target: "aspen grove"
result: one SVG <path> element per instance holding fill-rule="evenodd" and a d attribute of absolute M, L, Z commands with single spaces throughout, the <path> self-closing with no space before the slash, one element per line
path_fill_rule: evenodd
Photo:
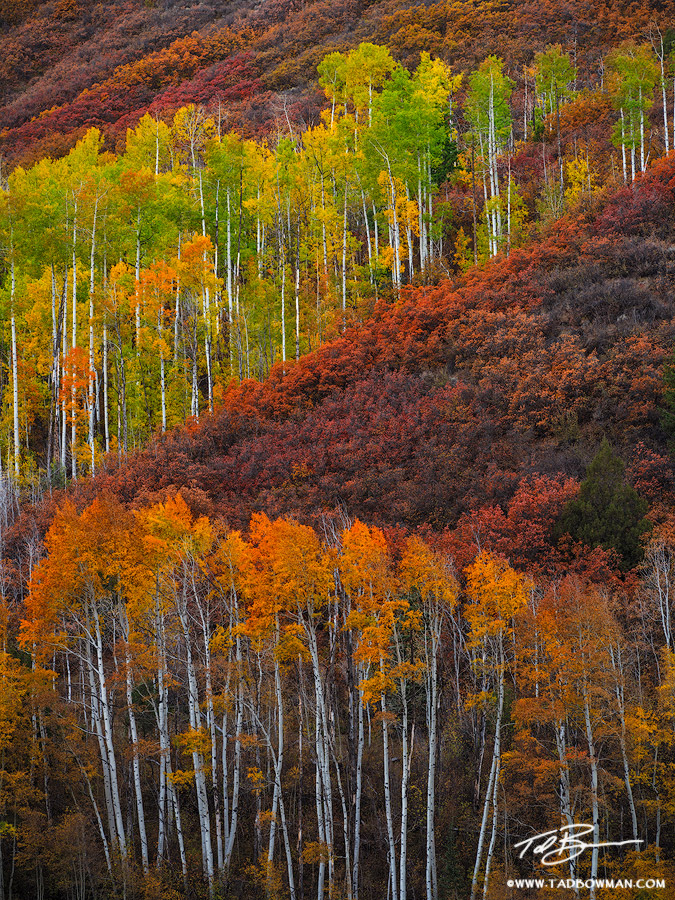
<path fill-rule="evenodd" d="M 191 513 L 181 495 L 132 513 L 105 495 L 80 512 L 67 502 L 55 516 L 45 540 L 45 556 L 33 569 L 20 641 L 35 663 L 24 670 L 3 653 L 3 747 L 14 752 L 4 771 L 2 854 L 14 856 L 20 822 L 22 884 L 58 875 L 83 894 L 110 887 L 141 897 L 160 884 L 211 897 L 247 886 L 268 896 L 424 896 L 432 900 L 467 882 L 472 897 L 491 896 L 504 881 L 504 859 L 496 842 L 498 828 L 516 836 L 525 801 L 530 823 L 592 821 L 618 838 L 644 842 L 643 852 L 622 859 L 630 871 L 670 872 L 659 857 L 672 782 L 672 635 L 666 625 L 672 610 L 666 579 L 673 564 L 673 547 L 654 541 L 643 571 L 638 608 L 627 616 L 620 608 L 620 593 L 575 574 L 550 583 L 519 574 L 503 559 L 484 551 L 457 575 L 445 555 L 418 537 L 399 537 L 339 516 L 325 516 L 319 531 L 291 520 L 254 515 L 247 537 Z M 598 851 L 566 866 L 572 877 L 598 875 Z M 468 839 L 473 860 L 466 874 L 451 858 Z M 54 859 L 44 855 L 40 834 L 45 830 L 59 843 Z M 462 771 L 459 759 L 465 751 L 477 760 L 477 772 Z M 533 778 L 539 785 L 536 799 L 520 794 Z M 652 584 L 660 585 L 659 616 Z M 473 795 L 467 809 L 454 800 Z"/>

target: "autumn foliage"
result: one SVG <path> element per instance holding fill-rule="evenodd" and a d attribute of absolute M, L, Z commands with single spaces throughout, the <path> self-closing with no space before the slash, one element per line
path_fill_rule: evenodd
<path fill-rule="evenodd" d="M 672 118 L 673 38 L 660 3 L 400 2 L 111 2 L 0 2 L 0 152 L 0 900 L 166 900 L 170 898 L 472 900 L 509 897 L 511 879 L 550 876 L 537 855 L 513 849 L 536 834 L 588 822 L 595 847 L 552 868 L 558 878 L 673 879 L 675 768 L 675 478 L 673 466 L 675 141 Z"/>

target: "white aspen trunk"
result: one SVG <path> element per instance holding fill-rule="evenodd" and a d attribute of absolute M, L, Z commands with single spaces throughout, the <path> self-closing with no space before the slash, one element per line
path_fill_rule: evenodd
<path fill-rule="evenodd" d="M 158 313 L 158 330 L 160 341 L 159 353 L 160 357 L 160 379 L 161 401 L 162 427 L 162 433 L 166 433 L 167 422 L 166 387 L 164 347 L 163 340 L 163 332 L 162 317 L 163 311 L 161 307 Z"/>
<path fill-rule="evenodd" d="M 14 460 L 14 475 L 18 479 L 20 472 L 20 443 L 19 420 L 18 385 L 18 368 L 17 351 L 16 324 L 14 304 L 15 292 L 16 288 L 15 283 L 15 279 L 14 260 L 12 255 L 11 270 L 11 331 L 12 375 L 13 403 Z"/>
<path fill-rule="evenodd" d="M 399 873 L 399 900 L 406 900 L 407 896 L 407 841 L 408 819 L 408 796 L 410 769 L 414 740 L 414 725 L 411 737 L 410 756 L 408 749 L 408 705 L 405 679 L 401 679 L 400 686 L 403 710 L 402 715 L 402 736 L 401 759 L 402 765 L 401 788 L 401 819 Z"/>
<path fill-rule="evenodd" d="M 406 236 L 408 248 L 409 281 L 411 284 L 414 276 L 413 242 L 412 237 L 412 229 L 406 224 Z"/>
<path fill-rule="evenodd" d="M 315 746 L 316 762 L 315 785 L 315 796 L 317 819 L 317 827 L 319 842 L 325 844 L 324 810 L 322 794 L 322 778 L 321 774 L 322 764 L 321 760 L 322 750 L 322 743 L 320 739 L 320 713 L 317 703 L 315 718 Z M 324 894 L 325 873 L 326 865 L 322 853 L 319 865 L 319 869 L 317 883 L 317 900 L 323 900 Z"/>
<path fill-rule="evenodd" d="M 125 663 L 126 667 L 126 690 L 127 706 L 132 746 L 132 759 L 138 826 L 141 849 L 141 857 L 144 874 L 148 875 L 149 869 L 148 841 L 146 830 L 141 781 L 140 764 L 138 752 L 138 734 L 133 702 L 131 671 L 131 659 L 127 642 Z M 129 635 L 129 627 L 127 619 L 126 630 L 126 638 L 128 643 Z"/>
<path fill-rule="evenodd" d="M 356 786 L 354 808 L 354 844 L 353 855 L 352 888 L 354 899 L 358 900 L 359 890 L 359 864 L 361 829 L 361 814 L 363 770 L 363 756 L 365 739 L 364 722 L 363 693 L 359 688 L 358 695 L 358 727 L 356 773 Z M 367 673 L 360 671 L 359 683 L 365 679 Z"/>
<path fill-rule="evenodd" d="M 408 249 L 408 262 L 409 272 L 408 274 L 409 282 L 412 283 L 414 271 L 413 250 L 412 231 L 410 224 L 410 219 L 408 214 L 406 211 L 406 222 L 405 224 L 406 238 Z M 410 196 L 408 186 L 406 184 L 406 198 L 409 202 Z"/>
<path fill-rule="evenodd" d="M 525 98 L 523 110 L 523 140 L 527 143 L 528 125 L 528 90 L 527 67 L 524 67 L 524 74 Z"/>
<path fill-rule="evenodd" d="M 199 397 L 198 374 L 197 364 L 198 350 L 197 317 L 197 310 L 194 310 L 192 334 L 191 358 L 192 368 L 192 383 L 191 406 L 191 415 L 198 419 L 199 415 Z"/>
<path fill-rule="evenodd" d="M 281 785 L 282 760 L 274 749 L 269 731 L 264 726 L 256 709 L 252 707 L 252 712 L 258 727 L 265 737 L 268 750 L 272 760 L 275 776 L 275 793 L 278 798 L 278 806 L 286 857 L 290 900 L 296 900 L 292 855 Z M 282 704 L 280 679 L 277 683 L 277 703 Z M 278 662 L 276 668 L 278 673 Z M 274 817 L 271 823 L 274 824 Z"/>
<path fill-rule="evenodd" d="M 214 806 L 214 816 L 216 836 L 217 863 L 219 872 L 224 872 L 224 851 L 219 782 L 218 775 L 218 750 L 212 685 L 210 644 L 211 638 L 208 617 L 203 614 L 200 606 L 200 613 L 202 624 L 204 644 L 206 708 L 207 727 L 210 735 L 211 755 L 211 783 Z M 194 599 L 198 602 L 197 591 L 194 587 Z M 222 741 L 226 740 L 225 734 Z"/>
<path fill-rule="evenodd" d="M 489 103 L 489 133 L 488 142 L 489 162 L 492 198 L 497 201 L 494 206 L 493 217 L 494 217 L 495 255 L 498 251 L 499 243 L 502 233 L 499 180 L 497 165 L 497 147 L 496 130 L 494 106 L 494 82 L 492 74 L 491 75 Z"/>
<path fill-rule="evenodd" d="M 483 811 L 471 887 L 471 900 L 475 900 L 478 888 L 478 880 L 483 857 L 483 850 L 487 828 L 487 824 L 495 788 L 495 782 L 498 776 L 499 764 L 501 753 L 501 727 L 503 711 L 504 692 L 503 685 L 503 672 L 499 672 L 499 679 L 497 718 L 495 728 L 495 736 L 491 767 L 483 807 Z"/>
<path fill-rule="evenodd" d="M 574 822 L 571 805 L 569 764 L 567 759 L 565 722 L 559 719 L 554 726 L 559 763 L 560 797 L 561 813 L 568 826 L 572 826 Z M 576 877 L 576 859 L 572 858 L 570 862 L 570 876 L 574 881 Z M 578 897 L 578 888 L 574 892 Z"/>
<path fill-rule="evenodd" d="M 211 834 L 211 824 L 205 775 L 203 753 L 196 748 L 192 753 L 201 841 L 203 872 L 212 894 L 214 882 L 214 867 Z M 197 679 L 192 657 L 185 593 L 186 589 L 184 584 L 182 600 L 178 600 L 178 611 L 185 643 L 186 657 L 186 668 L 188 679 L 188 696 L 190 725 L 193 730 L 198 731 L 201 727 L 201 716 L 200 712 Z"/>
<path fill-rule="evenodd" d="M 619 735 L 624 773 L 624 780 L 631 817 L 633 836 L 634 841 L 638 842 L 638 826 L 627 751 L 625 709 L 625 701 L 623 677 L 623 667 L 620 648 L 610 645 L 610 654 L 614 675 L 615 694 L 620 721 L 620 731 Z"/>
<path fill-rule="evenodd" d="M 479 140 L 480 154 L 482 161 L 482 181 L 485 210 L 486 224 L 486 228 L 488 240 L 488 253 L 491 258 L 496 255 L 494 231 L 493 226 L 492 217 L 488 206 L 490 194 L 488 192 L 487 177 L 488 173 L 486 169 L 485 160 L 485 151 L 483 139 L 483 132 L 479 129 L 478 134 Z M 488 167 L 490 167 L 489 152 L 488 154 Z M 546 179 L 546 171 L 545 173 L 545 181 Z"/>
<path fill-rule="evenodd" d="M 644 139 L 645 135 L 644 122 L 644 113 L 642 99 L 642 87 L 640 84 L 639 89 L 639 98 L 640 120 L 640 156 L 641 172 L 645 173 L 645 143 Z"/>
<path fill-rule="evenodd" d="M 186 891 L 188 890 L 188 878 L 187 857 L 185 847 L 178 793 L 171 779 L 172 769 L 169 755 L 166 765 L 167 773 L 167 784 L 170 802 L 173 808 L 176 827 L 176 832 L 179 848 L 182 875 Z"/>
<path fill-rule="evenodd" d="M 227 748 L 229 731 L 228 724 L 229 719 L 227 706 L 223 712 L 221 723 L 222 734 L 221 753 L 222 779 L 223 811 L 223 847 L 225 856 L 227 851 L 227 846 L 229 842 L 229 824 L 230 820 L 229 797 L 228 774 L 228 761 Z M 231 665 L 231 647 L 228 656 L 228 674 L 223 693 L 224 697 L 230 695 L 230 678 L 229 669 Z M 235 696 L 235 705 L 238 704 L 238 690 Z M 228 866 L 224 858 L 223 865 L 224 869 Z M 230 619 L 230 629 L 231 627 L 231 617 Z"/>
<path fill-rule="evenodd" d="M 319 771 L 319 781 L 324 811 L 323 816 L 324 840 L 328 849 L 328 862 L 329 892 L 332 892 L 334 873 L 334 848 L 332 787 L 330 771 L 330 736 L 325 697 L 322 683 L 313 610 L 308 606 L 308 616 L 304 622 L 312 663 L 317 711 L 317 726 L 316 741 L 317 763 Z"/>
<path fill-rule="evenodd" d="M 290 900 L 295 900 L 296 896 L 295 891 L 294 876 L 291 845 L 290 843 L 283 799 L 280 782 L 281 774 L 281 770 L 279 766 L 278 771 L 278 776 L 280 789 L 279 792 L 279 804 L 282 832 L 284 843 L 287 867 L 287 874 L 289 885 L 289 894 Z"/>
<path fill-rule="evenodd" d="M 625 712 L 622 706 L 620 709 L 621 721 L 621 732 L 620 741 L 624 773 L 624 779 L 631 817 L 631 821 L 633 834 L 633 838 L 637 847 L 638 837 L 638 827 L 636 811 L 631 781 L 629 764 L 627 752 L 626 737 Z"/>
<path fill-rule="evenodd" d="M 399 900 L 398 895 L 397 865 L 395 840 L 394 836 L 390 781 L 389 762 L 388 730 L 386 698 L 383 692 L 381 696 L 383 747 L 383 766 L 384 786 L 385 808 L 389 849 L 389 874 L 391 889 L 391 900 Z"/>
<path fill-rule="evenodd" d="M 322 171 L 321 178 L 321 184 L 322 214 L 322 235 L 323 253 L 324 275 L 327 279 L 328 271 L 328 262 L 327 241 L 327 237 L 325 221 L 326 208 L 325 203 L 325 194 L 324 177 Z"/>
<path fill-rule="evenodd" d="M 666 646 L 669 650 L 673 650 L 673 640 L 671 618 L 670 578 L 673 561 L 670 552 L 662 542 L 654 552 L 653 558 L 651 560 L 652 584 L 656 581 L 656 595 L 658 602 L 660 618 Z"/>
<path fill-rule="evenodd" d="M 208 287 L 204 287 L 203 292 L 203 311 L 205 326 L 204 344 L 207 373 L 207 386 L 208 404 L 209 412 L 213 413 L 213 387 L 211 357 L 211 324 L 210 301 L 210 292 Z"/>
<path fill-rule="evenodd" d="M 275 660 L 275 669 L 274 673 L 277 704 L 277 723 L 278 727 L 274 790 L 273 797 L 267 860 L 269 867 L 273 863 L 277 822 L 277 814 L 281 789 L 280 771 L 283 764 L 284 744 L 284 731 L 283 702 L 278 661 Z"/>
<path fill-rule="evenodd" d="M 54 436 L 52 430 L 59 420 L 59 352 L 56 316 L 56 281 L 54 264 L 52 261 L 51 266 L 51 308 L 52 330 L 52 362 L 50 380 L 52 410 L 50 410 L 49 436 L 47 450 L 47 468 L 49 480 L 51 481 L 51 469 L 53 453 L 53 444 Z"/>
<path fill-rule="evenodd" d="M 347 246 L 347 213 L 348 191 L 348 182 L 345 178 L 344 195 L 343 226 L 342 247 L 342 300 L 343 326 L 344 328 L 344 319 L 346 312 L 346 285 L 347 281 L 346 270 Z"/>
<path fill-rule="evenodd" d="M 286 363 L 286 336 L 285 313 L 285 293 L 286 271 L 285 256 L 282 249 L 282 254 L 281 258 L 282 266 L 281 297 L 281 327 L 282 349 L 282 362 Z"/>
<path fill-rule="evenodd" d="M 375 256 L 378 257 L 379 255 L 379 227 L 377 217 L 377 209 L 373 200 L 372 205 L 374 221 L 374 238 Z"/>
<path fill-rule="evenodd" d="M 89 681 L 92 723 L 95 731 L 99 747 L 99 752 L 101 760 L 110 841 L 113 846 L 119 846 L 119 838 L 117 832 L 117 823 L 112 798 L 112 793 L 110 781 L 110 771 L 107 747 L 103 733 L 103 729 L 101 717 L 101 710 L 99 694 L 95 682 L 96 668 L 91 659 L 91 645 L 87 641 L 87 669 Z"/>
<path fill-rule="evenodd" d="M 61 400 L 60 447 L 61 463 L 65 478 L 67 450 L 67 415 L 65 391 L 63 390 Z M 67 287 L 68 283 L 68 273 L 66 264 L 64 278 L 64 315 L 62 331 L 62 363 L 61 376 L 64 380 L 66 376 L 67 334 L 66 320 L 68 305 Z"/>
<path fill-rule="evenodd" d="M 435 818 L 435 779 L 437 748 L 438 677 L 437 675 L 438 650 L 440 639 L 440 611 L 437 603 L 430 618 L 430 634 L 424 637 L 430 651 L 430 659 L 428 659 L 427 694 L 428 759 L 426 814 L 426 860 L 425 879 L 427 900 L 436 900 Z"/>
<path fill-rule="evenodd" d="M 352 870 L 352 860 L 349 835 L 349 819 L 345 794 L 342 784 L 342 779 L 338 762 L 331 744 L 331 751 L 336 774 L 336 778 L 343 816 L 343 838 L 345 858 L 345 886 L 347 894 L 347 900 L 353 900 L 351 872 Z"/>
<path fill-rule="evenodd" d="M 626 156 L 625 133 L 625 120 L 623 107 L 620 112 L 621 118 L 621 146 L 622 156 L 623 176 L 624 184 L 627 184 L 627 167 Z"/>
<path fill-rule="evenodd" d="M 493 788 L 492 805 L 492 825 L 491 836 L 487 854 L 483 885 L 483 900 L 487 900 L 490 871 L 495 848 L 497 832 L 498 806 L 498 791 L 500 768 L 500 759 L 498 759 Z"/>
<path fill-rule="evenodd" d="M 260 213 L 260 187 L 258 184 L 257 193 L 257 199 L 258 201 L 256 209 L 256 255 L 258 278 L 262 279 L 262 237 Z"/>
<path fill-rule="evenodd" d="M 155 160 L 155 178 L 157 178 L 159 174 L 159 149 L 160 145 L 159 140 L 159 119 L 155 119 Z"/>
<path fill-rule="evenodd" d="M 493 784 L 492 799 L 492 826 L 490 842 L 487 853 L 483 885 L 483 900 L 487 900 L 489 883 L 489 878 L 496 841 L 498 813 L 498 790 L 501 765 L 501 734 L 496 732 L 494 756 L 496 763 Z M 501 718 L 504 702 L 504 662 L 503 639 L 500 632 L 499 639 L 499 659 L 500 671 L 498 692 L 499 690 L 498 703 L 500 712 L 498 717 Z"/>
<path fill-rule="evenodd" d="M 231 208 L 230 189 L 228 185 L 226 196 L 227 217 L 226 232 L 226 277 L 228 300 L 228 339 L 230 366 L 230 374 L 232 374 L 233 368 L 233 342 L 232 338 L 233 330 L 233 290 L 232 267 L 231 240 Z M 259 277 L 261 277 L 260 244 L 260 221 L 257 217 L 257 256 Z"/>
<path fill-rule="evenodd" d="M 366 238 L 368 257 L 370 283 L 373 284 L 373 252 L 372 248 L 370 226 L 367 213 L 365 193 L 361 187 L 361 193 L 364 223 L 366 234 Z"/>
<path fill-rule="evenodd" d="M 417 163 L 418 169 L 418 189 L 417 193 L 418 201 L 418 219 L 419 241 L 420 267 L 420 273 L 424 276 L 426 268 L 426 246 L 424 217 L 425 199 L 423 195 L 422 176 L 422 164 L 420 156 L 418 151 Z"/>
<path fill-rule="evenodd" d="M 167 842 L 167 803 L 168 799 L 167 782 L 167 757 L 170 753 L 168 742 L 167 711 L 165 697 L 163 653 L 160 649 L 161 640 L 160 633 L 160 619 L 158 609 L 156 615 L 156 628 L 158 651 L 157 680 L 158 699 L 157 708 L 157 720 L 160 750 L 159 794 L 158 801 L 158 832 L 156 866 L 160 867 L 165 858 Z"/>
<path fill-rule="evenodd" d="M 400 240 L 399 225 L 397 211 L 397 194 L 394 179 L 388 164 L 390 184 L 390 198 L 392 218 L 392 235 L 394 254 L 394 264 L 392 272 L 393 276 L 394 287 L 397 292 L 400 290 L 401 283 L 400 278 Z"/>
<path fill-rule="evenodd" d="M 187 862 L 179 803 L 177 793 L 171 778 L 172 770 L 168 715 L 169 704 L 164 627 L 164 617 L 159 606 L 159 593 L 156 597 L 156 627 L 158 647 L 158 726 L 161 758 L 162 758 L 168 805 L 169 809 L 173 808 L 183 879 L 187 884 Z M 158 835 L 157 867 L 165 856 L 166 838 L 166 828 L 168 824 L 168 815 L 163 820 L 160 804 L 160 825 Z M 160 779 L 160 797 L 162 783 Z"/>
<path fill-rule="evenodd" d="M 590 709 L 587 685 L 584 684 L 584 711 L 586 735 L 588 747 L 589 762 L 591 773 L 592 824 L 593 824 L 593 845 L 591 860 L 591 870 L 590 877 L 592 881 L 588 900 L 595 900 L 596 896 L 595 880 L 597 879 L 599 854 L 597 846 L 600 840 L 599 825 L 598 778 L 598 771 L 594 740 L 590 715 Z"/>
<path fill-rule="evenodd" d="M 220 238 L 219 234 L 220 196 L 220 180 L 218 179 L 216 183 L 215 208 L 214 219 L 214 240 L 213 273 L 216 283 L 214 288 L 215 326 L 216 339 L 218 339 L 220 332 L 220 315 L 222 303 L 222 293 L 217 281 L 219 274 L 219 242 Z"/>
<path fill-rule="evenodd" d="M 121 857 L 125 861 L 127 857 L 127 851 L 116 765 L 112 725 L 104 667 L 102 638 L 97 608 L 92 603 L 92 615 L 95 626 L 96 636 L 96 647 L 99 699 L 102 716 L 103 734 L 105 740 L 110 778 L 110 788 L 118 841 Z"/>
<path fill-rule="evenodd" d="M 296 263 L 295 280 L 295 347 L 295 357 L 298 361 L 300 357 L 300 293 L 299 289 L 300 285 L 300 273 L 299 262 Z"/>
<path fill-rule="evenodd" d="M 228 828 L 228 836 L 225 851 L 224 863 L 225 869 L 229 867 L 234 847 L 237 825 L 239 802 L 241 763 L 241 736 L 243 720 L 243 669 L 242 664 L 241 641 L 239 634 L 236 635 L 236 656 L 238 680 L 236 702 L 235 742 L 232 790 L 232 798 L 231 813 Z M 226 777 L 226 770 L 225 759 L 223 759 L 224 781 Z M 223 741 L 223 755 L 225 752 L 225 735 Z M 225 787 L 224 796 L 227 801 L 227 792 Z"/>
<path fill-rule="evenodd" d="M 174 364 L 178 361 L 178 356 L 180 320 L 180 278 L 177 274 L 176 283 L 175 305 L 174 318 Z M 179 231 L 177 253 L 177 259 L 179 263 L 181 259 L 181 236 Z"/>
<path fill-rule="evenodd" d="M 77 201 L 75 201 L 74 208 L 72 257 L 73 291 L 72 322 L 72 335 L 71 346 L 73 350 L 77 345 L 77 298 L 76 294 L 77 284 L 76 236 L 77 208 Z M 71 475 L 73 480 L 77 480 L 77 469 L 76 446 L 77 438 L 76 411 L 75 362 L 74 357 L 71 369 L 72 382 L 71 393 Z"/>
<path fill-rule="evenodd" d="M 206 226 L 205 213 L 203 189 L 202 171 L 200 168 L 198 181 L 199 187 L 199 194 L 201 214 L 202 230 L 202 236 L 207 237 Z M 195 164 L 194 153 L 193 155 L 193 168 Z"/>
<path fill-rule="evenodd" d="M 91 473 L 95 472 L 94 412 L 95 414 L 94 391 L 95 368 L 94 351 L 94 290 L 95 268 L 96 230 L 99 197 L 97 196 L 95 201 L 93 217 L 90 262 L 89 305 L 89 361 L 88 384 L 89 426 L 89 441 L 91 457 Z"/>
<path fill-rule="evenodd" d="M 511 160 L 509 155 L 508 168 L 508 177 L 507 200 L 507 258 L 510 254 L 511 244 L 511 190 L 512 186 L 511 173 Z"/>
<path fill-rule="evenodd" d="M 668 154 L 670 149 L 667 102 L 666 89 L 666 81 L 664 67 L 663 43 L 660 57 L 659 58 L 661 73 L 661 80 L 662 100 L 663 112 L 664 134 L 665 153 Z"/>
<path fill-rule="evenodd" d="M 110 450 L 109 415 L 109 405 L 108 390 L 109 386 L 108 377 L 108 351 L 107 328 L 107 322 L 104 314 L 103 329 L 103 358 L 102 362 L 103 368 L 103 403 L 105 443 L 106 455 Z"/>
<path fill-rule="evenodd" d="M 432 233 L 430 229 L 433 222 L 433 198 L 431 189 L 427 189 L 427 219 L 430 224 L 427 230 L 428 238 L 428 260 L 429 264 L 433 265 L 435 258 L 435 251 Z M 432 182 L 430 151 L 426 162 L 427 174 L 427 184 L 430 186 Z"/>
<path fill-rule="evenodd" d="M 108 842 L 101 818 L 98 806 L 93 794 L 90 778 L 83 768 L 82 773 L 86 781 L 89 795 L 93 806 L 102 843 L 108 871 L 110 876 L 112 873 L 112 865 Z"/>
<path fill-rule="evenodd" d="M 140 312 L 140 298 L 139 293 L 140 271 L 141 246 L 140 235 L 141 211 L 139 205 L 137 216 L 136 245 L 135 276 L 135 325 L 136 347 L 136 352 L 140 357 L 140 329 L 141 325 Z"/>

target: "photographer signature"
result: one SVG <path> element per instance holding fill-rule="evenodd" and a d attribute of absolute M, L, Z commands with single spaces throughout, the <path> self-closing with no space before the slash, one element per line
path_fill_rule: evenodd
<path fill-rule="evenodd" d="M 588 843 L 581 839 L 594 832 L 594 826 L 590 824 L 579 823 L 564 826 L 559 829 L 537 834 L 514 845 L 515 849 L 522 848 L 519 858 L 523 857 L 529 850 L 541 857 L 540 862 L 547 867 L 570 861 L 576 858 L 587 850 L 602 847 L 616 847 L 642 844 L 642 840 L 629 840 L 617 842 Z"/>

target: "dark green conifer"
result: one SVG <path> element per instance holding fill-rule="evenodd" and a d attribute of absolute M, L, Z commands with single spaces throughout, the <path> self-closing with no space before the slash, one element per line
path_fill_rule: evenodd
<path fill-rule="evenodd" d="M 597 454 L 587 469 L 586 476 L 581 484 L 578 498 L 568 503 L 555 529 L 557 538 L 567 533 L 575 540 L 588 546 L 616 550 L 620 558 L 622 570 L 627 570 L 634 567 L 640 561 L 642 554 L 640 538 L 650 527 L 644 517 L 649 506 L 625 480 L 623 462 L 613 451 L 605 437 Z"/>

